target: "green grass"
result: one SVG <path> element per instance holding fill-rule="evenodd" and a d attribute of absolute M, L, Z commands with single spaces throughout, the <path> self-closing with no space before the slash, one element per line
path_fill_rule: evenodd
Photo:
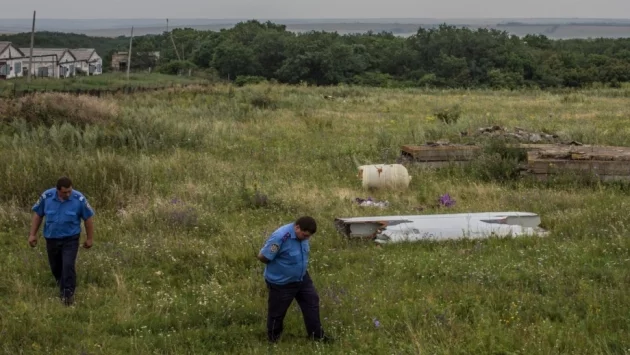
<path fill-rule="evenodd" d="M 464 140 L 458 134 L 494 124 L 555 132 L 562 137 L 592 144 L 630 145 L 628 89 L 579 91 L 574 93 L 414 90 L 294 87 L 259 85 L 240 88 L 225 86 L 168 90 L 131 96 L 101 98 L 98 107 L 112 107 L 112 118 L 83 126 L 67 123 L 60 118 L 37 126 L 37 121 L 13 120 L 0 125 L 0 251 L 0 352 L 10 354 L 215 354 L 321 353 L 326 354 L 626 354 L 630 352 L 630 272 L 630 197 L 624 184 L 562 182 L 545 184 L 522 180 L 498 181 L 484 169 L 510 168 L 509 164 L 478 163 L 468 168 L 429 171 L 410 166 L 413 177 L 408 191 L 362 191 L 354 161 L 361 164 L 395 162 L 401 144 L 418 144 L 437 139 Z M 254 257 L 272 229 L 303 214 L 316 216 L 321 230 L 312 239 L 310 272 L 321 297 L 321 315 L 325 329 L 338 340 L 330 346 L 305 341 L 301 314 L 294 304 L 285 319 L 286 336 L 276 347 L 265 342 L 266 293 L 261 264 Z M 365 215 L 500 211 L 519 210 L 539 213 L 550 236 L 379 246 L 345 239 L 334 229 L 333 218 Z M 79 252 L 77 303 L 70 309 L 57 301 L 42 238 L 35 249 L 26 246 L 31 204 L 63 174 L 69 174 L 97 211 L 95 247 Z M 390 201 L 388 210 L 355 207 L 352 198 L 369 196 Z M 453 208 L 416 210 L 417 206 L 430 206 L 445 192 L 458 201 Z M 460 117 L 450 126 L 435 118 L 435 112 L 458 105 Z M 256 191 L 267 195 L 269 204 L 261 207 L 251 202 Z"/>
<path fill-rule="evenodd" d="M 179 76 L 154 73 L 149 74 L 145 73 L 137 73 L 131 74 L 128 81 L 125 73 L 105 73 L 105 74 L 93 76 L 86 76 L 62 79 L 48 78 L 32 78 L 30 84 L 26 78 L 19 78 L 2 81 L 0 81 L 0 97 L 12 97 L 14 92 L 51 91 L 63 91 L 92 90 L 96 89 L 107 90 L 120 89 L 125 87 L 138 88 L 160 88 L 178 85 L 204 84 L 208 81 L 198 77 Z"/>

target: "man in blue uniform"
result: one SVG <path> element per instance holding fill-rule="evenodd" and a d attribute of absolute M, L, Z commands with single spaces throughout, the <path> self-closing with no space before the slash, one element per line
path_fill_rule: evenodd
<path fill-rule="evenodd" d="M 316 221 L 311 217 L 305 216 L 298 219 L 294 222 L 283 226 L 274 231 L 265 243 L 257 257 L 262 262 L 266 264 L 264 276 L 269 292 L 267 326 L 268 340 L 275 343 L 283 332 L 283 320 L 292 301 L 296 299 L 301 309 L 308 337 L 317 340 L 329 341 L 331 339 L 325 335 L 320 322 L 319 305 L 319 297 L 307 270 L 310 249 L 309 238 L 316 233 L 317 228 Z"/>
<path fill-rule="evenodd" d="M 60 297 L 66 305 L 71 305 L 74 301 L 74 294 L 76 286 L 76 276 L 75 263 L 78 251 L 81 228 L 81 219 L 84 221 L 87 237 L 83 245 L 87 250 L 92 246 L 94 230 L 93 219 L 94 211 L 82 193 L 72 189 L 72 181 L 66 177 L 62 177 L 57 182 L 57 186 L 44 192 L 32 208 L 33 214 L 29 237 L 28 241 L 31 247 L 35 247 L 37 243 L 37 233 L 45 216 L 45 222 L 43 230 L 43 235 L 45 239 L 49 263 L 52 273 L 56 280 L 60 290 Z"/>

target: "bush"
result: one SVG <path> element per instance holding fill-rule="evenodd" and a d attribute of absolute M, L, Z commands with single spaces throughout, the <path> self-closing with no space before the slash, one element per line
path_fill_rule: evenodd
<path fill-rule="evenodd" d="M 377 72 L 368 72 L 356 75 L 352 78 L 352 83 L 357 85 L 364 86 L 386 87 L 390 87 L 396 85 L 394 84 L 395 80 L 390 74 Z"/>
<path fill-rule="evenodd" d="M 449 108 L 444 108 L 437 110 L 434 114 L 438 119 L 447 124 L 453 124 L 457 122 L 461 115 L 461 110 L 458 104 Z"/>
<path fill-rule="evenodd" d="M 237 86 L 241 87 L 246 85 L 262 83 L 267 81 L 265 77 L 259 76 L 253 76 L 241 75 L 236 78 L 235 83 Z"/>
<path fill-rule="evenodd" d="M 189 61 L 181 60 L 176 61 L 172 61 L 165 64 L 157 68 L 157 72 L 164 74 L 176 75 L 187 74 L 189 70 L 197 68 L 195 64 Z"/>
<path fill-rule="evenodd" d="M 432 87 L 444 85 L 443 84 L 441 80 L 437 78 L 436 74 L 432 73 L 422 76 L 418 81 L 418 86 L 425 87 Z"/>
<path fill-rule="evenodd" d="M 507 71 L 499 69 L 492 69 L 488 71 L 488 80 L 491 87 L 497 89 L 515 89 L 522 86 L 524 83 L 523 79 L 523 75 L 519 73 Z"/>
<path fill-rule="evenodd" d="M 276 98 L 272 96 L 271 91 L 268 89 L 263 92 L 253 92 L 248 101 L 249 101 L 250 105 L 256 108 L 261 109 L 267 109 L 274 110 L 278 108 L 278 102 Z"/>
<path fill-rule="evenodd" d="M 0 103 L 0 122 L 9 122 L 21 119 L 32 125 L 40 125 L 51 126 L 55 124 L 68 123 L 79 126 L 106 122 L 117 117 L 119 111 L 118 107 L 114 101 L 88 96 L 78 96 L 62 93 L 43 93 L 28 96 L 12 100 L 6 100 Z"/>
<path fill-rule="evenodd" d="M 498 140 L 491 140 L 484 145 L 482 153 L 472 162 L 471 167 L 475 176 L 484 181 L 498 181 L 503 182 L 513 180 L 519 178 L 522 170 L 521 164 L 527 160 L 527 153 L 522 149 L 508 147 L 505 141 Z"/>

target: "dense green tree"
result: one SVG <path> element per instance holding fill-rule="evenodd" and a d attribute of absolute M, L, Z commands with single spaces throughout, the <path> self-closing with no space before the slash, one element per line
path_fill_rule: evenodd
<path fill-rule="evenodd" d="M 189 28 L 175 29 L 171 33 L 134 37 L 134 51 L 132 55 L 132 68 L 140 70 L 158 65 L 161 72 L 180 72 L 185 69 L 198 68 L 215 72 L 225 79 L 236 80 L 240 75 L 239 83 L 256 82 L 266 78 L 288 83 L 304 82 L 316 85 L 333 85 L 341 83 L 381 86 L 407 86 L 516 88 L 530 85 L 542 88 L 563 87 L 582 87 L 597 82 L 617 86 L 622 82 L 630 82 L 630 38 L 552 40 L 543 35 L 527 35 L 521 38 L 503 31 L 480 28 L 476 30 L 444 24 L 428 28 L 420 27 L 414 35 L 403 38 L 387 32 L 343 35 L 329 32 L 317 31 L 296 34 L 287 30 L 284 25 L 250 20 L 219 31 L 202 31 Z M 46 32 L 36 34 L 36 45 L 42 47 L 95 47 L 107 64 L 115 51 L 127 51 L 129 37 L 108 38 Z M 30 34 L 24 33 L 8 36 L 0 36 L 0 41 L 11 41 L 20 46 L 29 46 Z M 160 62 L 155 63 L 149 52 L 160 52 Z"/>

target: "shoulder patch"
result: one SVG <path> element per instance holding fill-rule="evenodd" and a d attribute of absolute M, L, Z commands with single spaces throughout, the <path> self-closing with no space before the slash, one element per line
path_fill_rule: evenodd
<path fill-rule="evenodd" d="M 42 201 L 46 199 L 46 198 L 51 196 L 52 194 L 48 192 L 43 192 L 38 199 L 35 204 L 34 207 L 36 207 L 40 205 Z"/>
<path fill-rule="evenodd" d="M 277 253 L 279 249 L 279 245 L 277 244 L 272 244 L 270 248 L 270 251 L 273 253 Z"/>
<path fill-rule="evenodd" d="M 290 238 L 291 234 L 288 232 L 283 236 L 282 241 L 284 242 Z"/>

